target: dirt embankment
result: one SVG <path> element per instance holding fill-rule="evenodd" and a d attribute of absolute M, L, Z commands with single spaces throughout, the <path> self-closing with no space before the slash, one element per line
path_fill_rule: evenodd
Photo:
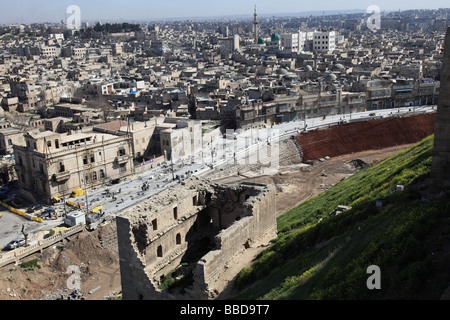
<path fill-rule="evenodd" d="M 398 117 L 357 122 L 339 125 L 324 129 L 312 130 L 305 134 L 301 134 L 296 137 L 297 142 L 301 147 L 304 161 L 322 158 L 328 156 L 333 157 L 362 151 L 387 148 L 399 145 L 415 143 L 434 133 L 435 128 L 436 114 L 425 114 L 402 117 Z"/>
<path fill-rule="evenodd" d="M 101 237 L 115 232 L 115 225 L 111 224 L 92 232 L 85 231 L 67 240 L 63 243 L 59 243 L 46 249 L 41 253 L 36 253 L 21 262 L 34 261 L 37 263 L 26 269 L 20 266 L 10 265 L 0 268 L 0 300 L 57 300 L 70 294 L 77 288 L 76 283 L 71 281 L 79 279 L 79 294 L 87 300 L 98 300 L 118 294 L 121 290 L 119 260 L 118 253 L 102 245 Z"/>

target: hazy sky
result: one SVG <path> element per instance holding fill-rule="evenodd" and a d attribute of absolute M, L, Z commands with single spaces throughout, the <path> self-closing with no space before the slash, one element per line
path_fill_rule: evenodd
<path fill-rule="evenodd" d="M 167 0 L 163 1 L 147 0 L 136 0 L 132 1 L 118 0 L 17 0 L 10 1 L 0 0 L 0 24 L 12 23 L 53 22 L 64 20 L 68 17 L 66 10 L 69 5 L 78 5 L 81 10 L 81 21 L 104 20 L 147 20 L 163 18 L 198 17 L 203 17 L 229 15 L 251 15 L 255 4 L 261 14 L 268 14 L 289 13 L 311 11 L 360 9 L 364 10 L 371 5 L 377 5 L 383 10 L 389 11 L 396 10 L 449 8 L 450 0 L 402 0 L 398 1 L 386 0 L 320 0 L 316 1 L 294 0 L 196 0 Z"/>

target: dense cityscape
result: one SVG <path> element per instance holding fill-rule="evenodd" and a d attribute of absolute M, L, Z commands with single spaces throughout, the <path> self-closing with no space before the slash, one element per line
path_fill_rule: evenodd
<path fill-rule="evenodd" d="M 42 252 L 47 237 L 59 234 L 63 239 L 114 224 L 112 250 L 134 263 L 122 264 L 121 290 L 102 294 L 130 299 L 176 299 L 178 293 L 144 289 L 136 285 L 138 264 L 130 248 L 136 248 L 155 287 L 163 282 L 164 275 L 176 267 L 181 274 L 200 273 L 198 265 L 187 271 L 176 266 L 203 256 L 202 283 L 189 286 L 183 293 L 194 299 L 217 299 L 226 286 L 213 268 L 218 264 L 229 265 L 238 252 L 224 252 L 219 263 L 208 248 L 220 237 L 222 247 L 252 247 L 252 243 L 267 242 L 277 236 L 275 218 L 280 215 L 271 202 L 281 194 L 279 187 L 275 191 L 254 179 L 289 165 L 311 165 L 297 135 L 309 130 L 403 115 L 434 114 L 439 101 L 445 40 L 450 9 L 329 13 L 281 16 L 261 15 L 255 5 L 246 16 L 209 19 L 163 20 L 135 22 L 79 21 L 71 15 L 57 23 L 5 24 L 0 26 L 0 136 L 1 222 L 0 231 L 1 267 L 18 263 L 22 256 L 10 252 L 35 245 Z M 220 183 L 234 175 L 248 178 L 243 184 Z M 242 243 L 236 244 L 245 228 L 251 228 L 256 235 L 246 235 Z M 137 244 L 121 243 L 119 238 L 133 234 Z M 251 162 L 251 153 L 261 153 L 262 147 L 267 156 Z M 16 292 L 8 290 L 1 299 L 17 299 Z M 273 161 L 270 170 L 259 162 L 268 159 Z M 349 206 L 340 206 L 333 213 L 351 210 Z M 194 229 L 203 235 L 188 236 Z M 181 229 L 176 231 L 172 221 L 177 221 Z M 165 239 L 166 234 L 173 238 L 173 245 Z M 194 213 L 198 215 L 197 221 L 189 222 Z M 83 295 L 94 294 L 100 286 Z M 274 156 L 280 161 L 273 167 Z M 56 299 L 47 292 L 46 299 Z M 202 240 L 215 239 L 205 245 Z"/>

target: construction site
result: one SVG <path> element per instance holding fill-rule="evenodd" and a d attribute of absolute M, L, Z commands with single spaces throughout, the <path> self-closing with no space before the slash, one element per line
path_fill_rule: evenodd
<path fill-rule="evenodd" d="M 83 231 L 24 259 L 18 264 L 5 265 L 0 271 L 0 299 L 6 300 L 107 299 L 173 299 L 184 298 L 207 299 L 224 299 L 233 296 L 231 284 L 235 275 L 276 237 L 276 217 L 322 192 L 361 169 L 397 153 L 433 133 L 436 119 L 435 114 L 425 114 L 343 124 L 324 129 L 312 130 L 281 140 L 279 144 L 280 158 L 278 170 L 267 173 L 261 165 L 240 165 L 214 171 L 206 176 L 189 180 L 126 210 L 117 218 L 91 232 Z M 187 274 L 195 275 L 181 292 L 179 288 L 163 289 L 162 284 L 167 276 L 173 272 L 181 278 Z M 76 266 L 81 280 L 79 289 L 75 290 L 67 283 L 73 275 L 70 266 Z"/>

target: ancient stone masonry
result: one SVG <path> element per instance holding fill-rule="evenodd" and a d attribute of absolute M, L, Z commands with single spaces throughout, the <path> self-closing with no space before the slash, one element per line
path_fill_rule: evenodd
<path fill-rule="evenodd" d="M 122 216 L 117 218 L 117 226 L 123 300 L 152 299 L 214 299 L 219 293 L 215 283 L 223 273 L 226 266 L 233 263 L 246 248 L 266 243 L 276 237 L 276 222 L 275 191 L 273 187 L 259 184 L 247 183 L 232 185 L 218 185 L 192 177 L 182 185 L 178 185 L 130 208 Z M 159 288 L 162 281 L 173 270 L 188 282 L 176 290 L 163 290 Z"/>
<path fill-rule="evenodd" d="M 444 54 L 441 75 L 439 102 L 437 110 L 437 118 L 435 130 L 435 136 L 433 153 L 432 158 L 432 172 L 431 170 L 432 186 L 433 192 L 440 192 L 444 188 L 450 187 L 450 103 L 450 27 L 447 30 L 445 41 Z"/>

